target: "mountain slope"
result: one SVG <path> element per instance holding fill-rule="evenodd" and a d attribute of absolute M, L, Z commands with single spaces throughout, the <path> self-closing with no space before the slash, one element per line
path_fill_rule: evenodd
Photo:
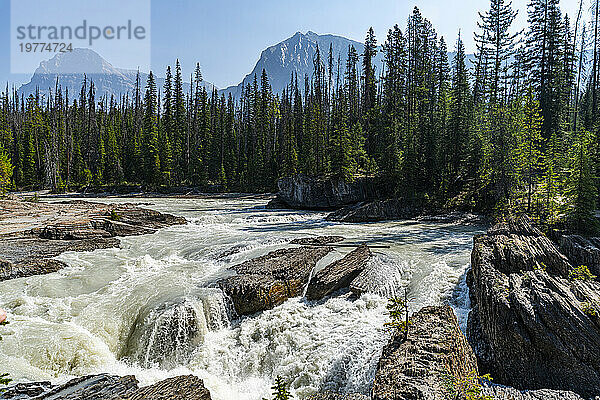
<path fill-rule="evenodd" d="M 259 80 L 263 69 L 267 72 L 274 93 L 281 93 L 285 87 L 290 81 L 292 73 L 297 74 L 299 81 L 303 81 L 305 76 L 311 77 L 313 72 L 313 61 L 318 44 L 324 64 L 327 60 L 330 44 L 333 48 L 334 60 L 336 64 L 339 55 L 341 62 L 341 68 L 343 72 L 349 45 L 353 45 L 359 54 L 363 53 L 364 47 L 362 43 L 336 35 L 319 35 L 310 31 L 305 34 L 298 32 L 293 36 L 263 51 L 253 70 L 237 85 L 219 91 L 227 96 L 231 93 L 238 100 L 244 86 L 252 83 L 255 75 Z M 378 52 L 375 63 L 378 74 L 381 69 L 383 54 Z M 300 82 L 301 87 L 304 83 Z"/>
<path fill-rule="evenodd" d="M 70 99 L 79 95 L 84 76 L 93 81 L 96 89 L 96 98 L 115 96 L 117 98 L 122 95 L 128 94 L 131 96 L 135 88 L 137 71 L 116 68 L 91 49 L 76 48 L 71 52 L 58 54 L 48 61 L 42 61 L 29 82 L 19 87 L 19 94 L 27 95 L 35 93 L 38 88 L 41 95 L 45 95 L 54 91 L 57 79 L 64 92 L 68 88 Z M 140 72 L 140 78 L 143 89 L 148 77 L 148 73 Z M 210 92 L 216 87 L 208 82 L 203 82 L 203 86 Z M 164 82 L 164 78 L 156 78 L 158 88 L 162 89 Z M 189 82 L 183 86 L 185 91 L 189 91 Z"/>

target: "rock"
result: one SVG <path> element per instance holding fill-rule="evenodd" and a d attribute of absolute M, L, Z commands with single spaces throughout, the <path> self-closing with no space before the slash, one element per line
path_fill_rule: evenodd
<path fill-rule="evenodd" d="M 10 387 L 4 392 L 0 394 L 0 400 L 24 400 L 28 399 L 37 400 L 207 400 L 211 399 L 209 391 L 205 388 L 202 380 L 192 375 L 170 378 L 144 388 L 139 388 L 137 379 L 133 376 L 126 376 L 122 377 L 105 374 L 99 374 L 75 378 L 62 385 L 54 386 L 47 382 L 21 383 Z"/>
<path fill-rule="evenodd" d="M 52 384 L 48 381 L 43 382 L 19 383 L 4 390 L 4 392 L 0 392 L 0 399 L 27 399 L 35 397 L 40 395 L 52 389 Z"/>
<path fill-rule="evenodd" d="M 338 290 L 349 286 L 352 281 L 364 270 L 372 254 L 367 245 L 362 245 L 341 259 L 330 264 L 318 272 L 309 282 L 306 294 L 306 298 L 310 300 L 318 300 Z"/>
<path fill-rule="evenodd" d="M 363 202 L 343 208 L 332 213 L 327 216 L 326 220 L 330 221 L 355 223 L 362 222 L 374 222 L 388 220 L 409 219 L 414 218 L 422 213 L 422 209 L 398 199 L 390 199 L 386 200 L 378 200 L 370 202 Z"/>
<path fill-rule="evenodd" d="M 407 340 L 403 342 L 403 335 L 398 332 L 394 333 L 388 344 L 384 347 L 382 356 L 377 367 L 371 398 L 375 400 L 441 400 L 446 399 L 446 390 L 443 377 L 449 374 L 457 378 L 464 378 L 477 369 L 477 360 L 459 327 L 458 322 L 451 307 L 447 306 L 426 307 L 413 315 Z"/>
<path fill-rule="evenodd" d="M 584 400 L 583 398 L 575 393 L 568 391 L 561 391 L 546 389 L 527 391 L 520 391 L 514 388 L 493 384 L 489 384 L 482 387 L 481 395 L 488 396 L 495 400 L 576 400 Z"/>
<path fill-rule="evenodd" d="M 560 238 L 559 243 L 559 247 L 561 252 L 566 255 L 573 265 L 578 266 L 583 265 L 587 266 L 592 274 L 600 278 L 600 238 L 597 237 L 587 238 L 577 235 L 565 235 Z"/>
<path fill-rule="evenodd" d="M 319 393 L 308 397 L 307 400 L 369 400 L 369 397 L 363 395 L 357 394 L 345 394 L 345 395 L 328 392 L 322 392 L 324 393 Z"/>
<path fill-rule="evenodd" d="M 248 261 L 232 268 L 238 274 L 218 281 L 218 285 L 231 300 L 238 315 L 247 315 L 266 310 L 281 304 L 289 298 L 301 295 L 304 287 L 307 283 L 310 273 L 320 259 L 333 250 L 331 247 L 320 247 L 304 246 L 304 247 L 276 250 L 265 255 Z"/>
<path fill-rule="evenodd" d="M 414 202 L 410 202 L 400 199 L 389 199 L 385 200 L 377 200 L 369 202 L 363 202 L 345 207 L 331 213 L 325 219 L 329 221 L 352 223 L 373 222 L 393 220 L 397 220 L 414 219 L 419 221 L 428 222 L 456 224 L 478 224 L 487 223 L 487 219 L 481 215 L 459 211 L 429 210 L 425 207 Z"/>
<path fill-rule="evenodd" d="M 306 245 L 323 245 L 340 242 L 346 239 L 341 236 L 318 236 L 316 237 L 310 237 L 294 239 L 289 244 Z"/>
<path fill-rule="evenodd" d="M 48 400 L 108 400 L 116 398 L 126 398 L 138 389 L 138 380 L 133 376 L 126 376 L 122 377 L 105 374 L 99 374 L 75 378 L 62 385 L 56 386 L 52 386 L 47 382 L 43 382 L 20 384 L 10 387 L 5 392 L 0 394 L 0 399 L 10 399 L 19 400 L 23 399 Z"/>
<path fill-rule="evenodd" d="M 157 229 L 186 222 L 184 218 L 141 208 L 132 204 L 103 204 L 80 201 L 73 201 L 57 203 L 36 203 L 6 200 L 0 200 L 0 256 L 5 261 L 0 263 L 0 280 L 11 279 L 55 272 L 66 265 L 51 259 L 66 251 L 91 251 L 104 248 L 118 247 L 120 241 L 115 237 L 155 233 Z"/>
<path fill-rule="evenodd" d="M 5 260 L 0 260 L 0 282 L 2 281 L 19 278 L 56 272 L 68 266 L 63 262 L 51 259 L 28 259 L 15 264 L 11 263 Z"/>
<path fill-rule="evenodd" d="M 282 210 L 289 209 L 289 206 L 277 196 L 269 201 L 265 207 L 267 209 L 275 209 Z"/>
<path fill-rule="evenodd" d="M 277 202 L 270 207 L 279 206 L 283 203 L 290 207 L 296 209 L 331 210 L 355 203 L 377 198 L 386 197 L 385 186 L 376 180 L 378 179 L 365 177 L 356 179 L 351 182 L 346 182 L 345 180 L 331 177 L 327 178 L 321 178 L 311 177 L 301 174 L 290 177 L 278 179 L 278 185 L 279 191 L 277 195 Z"/>
<path fill-rule="evenodd" d="M 211 396 L 209 390 L 205 388 L 202 380 L 194 375 L 187 375 L 167 379 L 150 386 L 139 389 L 131 395 L 125 398 L 122 397 L 123 400 L 211 400 Z"/>
<path fill-rule="evenodd" d="M 566 258 L 557 250 L 555 245 L 525 219 L 500 224 L 489 230 L 488 234 L 474 238 L 472 265 L 467 277 L 472 307 L 468 322 L 467 335 L 478 359 L 481 372 L 490 372 L 497 383 L 512 386 L 518 389 L 551 389 L 572 391 L 586 397 L 600 395 L 600 321 L 597 314 L 600 309 L 600 283 L 592 281 L 570 281 L 564 278 L 571 268 Z M 590 308 L 596 308 L 596 315 L 592 315 Z"/>

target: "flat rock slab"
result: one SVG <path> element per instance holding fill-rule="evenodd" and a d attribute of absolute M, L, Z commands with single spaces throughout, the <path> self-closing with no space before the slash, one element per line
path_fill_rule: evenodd
<path fill-rule="evenodd" d="M 62 385 L 55 386 L 47 382 L 41 382 L 23 383 L 8 387 L 6 391 L 0 394 L 0 400 L 106 400 L 212 400 L 209 391 L 205 388 L 202 379 L 192 375 L 174 377 L 159 382 L 150 386 L 139 388 L 137 379 L 133 376 L 116 376 L 105 374 L 98 374 L 75 378 Z"/>
<path fill-rule="evenodd" d="M 341 242 L 346 239 L 341 236 L 319 236 L 317 237 L 310 237 L 294 239 L 289 244 L 306 245 L 324 245 Z"/>
<path fill-rule="evenodd" d="M 81 201 L 74 201 L 55 203 L 39 203 L 10 200 L 0 200 L 0 280 L 11 279 L 54 272 L 65 266 L 61 262 L 47 260 L 67 251 L 91 251 L 105 248 L 118 247 L 120 241 L 115 237 L 150 234 L 163 227 L 187 223 L 184 218 L 162 213 L 152 210 L 144 209 L 132 204 L 104 204 Z"/>
<path fill-rule="evenodd" d="M 310 300 L 318 300 L 336 291 L 349 286 L 354 279 L 365 269 L 372 255 L 370 249 L 365 245 L 361 245 L 341 259 L 330 264 L 318 272 L 309 282 L 306 294 L 306 298 Z"/>
<path fill-rule="evenodd" d="M 281 304 L 289 298 L 301 295 L 312 270 L 320 259 L 333 250 L 330 246 L 304 246 L 302 247 L 277 250 L 260 257 L 248 261 L 231 268 L 238 274 L 218 281 L 218 285 L 231 300 L 238 315 L 247 315 L 266 310 Z"/>
<path fill-rule="evenodd" d="M 325 392 L 309 396 L 306 400 L 369 400 L 369 397 L 364 395 L 358 394 L 338 394 L 329 392 Z"/>
<path fill-rule="evenodd" d="M 450 306 L 424 307 L 412 317 L 412 323 L 409 328 L 408 339 L 403 342 L 403 335 L 399 332 L 395 332 L 386 346 L 379 362 L 373 386 L 372 395 L 372 400 L 445 400 L 447 395 L 443 377 L 448 374 L 458 378 L 464 378 L 477 369 L 477 362 L 474 354 L 466 339 L 460 329 L 454 312 Z"/>
<path fill-rule="evenodd" d="M 194 375 L 187 375 L 170 378 L 153 385 L 139 389 L 131 395 L 121 400 L 211 400 L 211 396 L 209 390 L 205 388 L 202 380 Z"/>

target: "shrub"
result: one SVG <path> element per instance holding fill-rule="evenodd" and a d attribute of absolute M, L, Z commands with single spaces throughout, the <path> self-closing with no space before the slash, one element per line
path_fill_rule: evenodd
<path fill-rule="evenodd" d="M 404 335 L 404 339 L 406 340 L 408 333 L 408 328 L 410 324 L 407 291 L 405 290 L 404 298 L 398 297 L 393 297 L 389 299 L 386 307 L 390 316 L 391 321 L 384 324 L 384 325 L 391 330 L 397 330 Z"/>
<path fill-rule="evenodd" d="M 593 304 L 589 302 L 585 302 L 583 303 L 582 304 L 582 309 L 585 314 L 590 317 L 596 317 L 598 314 Z"/>
<path fill-rule="evenodd" d="M 582 266 L 575 267 L 572 269 L 569 275 L 569 279 L 575 281 L 573 280 L 578 280 L 587 281 L 596 279 L 596 276 L 592 275 L 592 274 L 587 266 L 581 265 Z"/>
<path fill-rule="evenodd" d="M 288 385 L 281 376 L 277 376 L 275 383 L 272 387 L 273 393 L 273 400 L 288 400 L 293 398 L 292 394 L 288 391 Z M 267 399 L 262 399 L 265 400 Z"/>
<path fill-rule="evenodd" d="M 482 376 L 478 376 L 476 371 L 473 371 L 463 378 L 457 377 L 449 373 L 444 374 L 442 378 L 444 382 L 445 390 L 445 400 L 493 400 L 493 397 L 481 394 L 483 381 L 492 381 L 491 375 L 487 374 Z"/>

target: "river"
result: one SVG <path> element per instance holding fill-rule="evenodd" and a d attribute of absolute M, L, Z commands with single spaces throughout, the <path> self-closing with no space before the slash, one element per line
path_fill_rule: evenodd
<path fill-rule="evenodd" d="M 360 224 L 344 224 L 325 221 L 326 213 L 265 210 L 266 199 L 241 197 L 212 199 L 141 199 L 150 208 L 186 217 L 191 223 L 164 229 L 152 235 L 122 238 L 121 248 L 82 253 L 65 253 L 58 257 L 70 266 L 58 273 L 8 281 L 0 283 L 0 307 L 8 310 L 10 323 L 0 329 L 0 372 L 7 372 L 15 381 L 46 380 L 60 383 L 78 375 L 106 372 L 123 375 L 134 374 L 142 384 L 150 384 L 170 376 L 192 373 L 202 378 L 215 400 L 256 400 L 270 396 L 272 382 L 278 374 L 290 381 L 295 398 L 302 398 L 319 390 L 368 393 L 382 348 L 389 337 L 384 328 L 386 297 L 408 288 L 411 310 L 416 311 L 425 305 L 448 303 L 453 306 L 464 330 L 469 306 L 465 275 L 470 262 L 473 235 L 484 231 L 484 226 L 465 226 L 407 221 Z M 318 235 L 342 235 L 348 242 L 390 245 L 385 249 L 376 249 L 372 264 L 380 272 L 375 291 L 356 299 L 346 292 L 318 302 L 294 298 L 271 310 L 243 319 L 234 318 L 220 290 L 213 283 L 225 274 L 228 267 L 287 245 L 290 239 Z M 318 268 L 348 252 L 350 248 L 339 248 L 319 263 Z M 110 198 L 96 201 L 131 202 L 136 200 Z"/>

